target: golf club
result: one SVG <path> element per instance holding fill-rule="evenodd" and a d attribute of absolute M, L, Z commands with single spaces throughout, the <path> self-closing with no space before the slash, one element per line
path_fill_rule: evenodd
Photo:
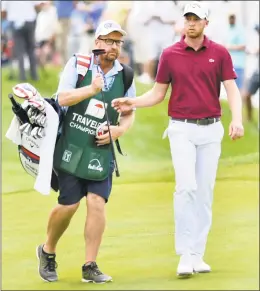
<path fill-rule="evenodd" d="M 116 176 L 119 177 L 120 175 L 116 158 L 114 146 L 111 134 L 110 127 L 109 119 L 107 111 L 105 104 L 105 100 L 103 90 L 101 90 L 101 94 L 103 103 L 104 104 L 106 120 L 107 122 L 108 129 L 110 140 L 111 147 L 112 153 L 113 158 L 114 162 Z M 106 53 L 106 50 L 102 49 L 93 49 L 92 51 L 97 61 L 97 67 L 98 73 L 101 73 L 99 69 L 100 67 L 100 63 L 98 57 L 98 56 Z"/>
<path fill-rule="evenodd" d="M 12 110 L 15 115 L 16 115 L 19 120 L 21 124 L 28 123 L 29 123 L 29 119 L 26 112 L 22 107 L 14 98 L 13 94 L 10 93 L 8 96 L 10 101 L 11 101 L 12 105 Z"/>

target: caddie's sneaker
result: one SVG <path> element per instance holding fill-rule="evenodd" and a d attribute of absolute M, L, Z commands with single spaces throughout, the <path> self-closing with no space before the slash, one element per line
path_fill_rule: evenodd
<path fill-rule="evenodd" d="M 95 283 L 100 284 L 113 281 L 112 280 L 112 277 L 104 274 L 100 271 L 96 263 L 94 262 L 92 262 L 86 265 L 85 263 L 82 267 L 82 282 L 91 283 Z"/>
<path fill-rule="evenodd" d="M 183 255 L 181 255 L 179 263 L 177 269 L 177 274 L 178 276 L 187 277 L 191 276 L 193 273 L 193 267 L 191 257 L 191 255 L 187 254 Z"/>
<path fill-rule="evenodd" d="M 49 282 L 53 282 L 58 280 L 58 277 L 56 272 L 57 264 L 55 260 L 56 255 L 54 254 L 48 254 L 43 251 L 43 245 L 44 244 L 40 245 L 36 248 L 36 254 L 39 261 L 39 264 L 38 269 L 40 277 L 45 281 Z"/>
<path fill-rule="evenodd" d="M 194 272 L 199 273 L 207 273 L 211 272 L 211 267 L 202 260 L 204 259 L 200 256 L 193 255 L 192 257 L 192 261 L 193 267 Z"/>

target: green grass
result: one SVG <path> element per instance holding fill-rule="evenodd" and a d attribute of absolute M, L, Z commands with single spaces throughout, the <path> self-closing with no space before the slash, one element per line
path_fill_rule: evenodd
<path fill-rule="evenodd" d="M 174 175 L 171 163 L 168 140 L 161 138 L 168 121 L 167 112 L 167 99 L 156 107 L 137 110 L 135 124 L 126 136 L 120 140 L 123 150 L 127 153 L 127 157 L 118 157 L 120 166 L 121 177 L 114 179 L 113 191 L 107 207 L 107 226 L 98 260 L 100 268 L 114 277 L 114 282 L 106 285 L 86 285 L 80 282 L 80 270 L 84 257 L 84 248 L 83 231 L 85 216 L 85 204 L 83 200 L 69 228 L 58 246 L 58 269 L 60 281 L 52 284 L 45 283 L 38 277 L 35 246 L 45 240 L 46 224 L 50 209 L 56 204 L 57 194 L 53 192 L 50 196 L 43 196 L 33 190 L 33 178 L 24 172 L 18 160 L 17 147 L 4 137 L 12 117 L 10 106 L 7 96 L 15 82 L 6 81 L 6 72 L 3 70 L 2 81 L 2 193 L 2 289 L 7 290 L 175 290 L 258 290 L 259 284 L 259 171 L 258 132 L 247 124 L 245 126 L 246 137 L 233 143 L 226 134 L 223 141 L 223 150 L 218 171 L 213 208 L 213 225 L 209 236 L 206 259 L 213 269 L 211 274 L 197 275 L 189 280 L 179 280 L 175 275 L 178 259 L 174 252 L 172 193 L 174 189 Z M 45 97 L 52 94 L 56 91 L 58 70 L 52 70 L 50 76 L 36 86 Z M 227 132 L 231 112 L 223 101 L 223 121 Z M 138 94 L 149 88 L 138 85 Z"/>

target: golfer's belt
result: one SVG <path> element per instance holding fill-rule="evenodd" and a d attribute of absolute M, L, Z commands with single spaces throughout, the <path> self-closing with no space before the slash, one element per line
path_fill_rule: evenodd
<path fill-rule="evenodd" d="M 214 118 L 210 118 L 194 119 L 185 119 L 171 118 L 171 120 L 179 121 L 187 123 L 191 123 L 199 125 L 209 125 L 217 122 L 220 121 L 220 118 L 218 117 Z"/>

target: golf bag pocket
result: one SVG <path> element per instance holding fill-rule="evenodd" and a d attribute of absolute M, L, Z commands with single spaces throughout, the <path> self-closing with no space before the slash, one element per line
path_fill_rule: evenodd
<path fill-rule="evenodd" d="M 109 147 L 107 146 L 103 146 L 103 148 L 101 147 L 97 149 L 93 148 L 89 148 L 89 150 L 84 152 L 81 162 L 79 166 L 79 170 L 78 175 L 82 178 L 83 178 L 96 181 L 101 181 L 105 179 L 108 175 L 109 174 L 110 160 L 110 153 L 107 148 Z M 80 175 L 83 174 L 83 176 Z"/>
<path fill-rule="evenodd" d="M 21 145 L 18 146 L 18 149 L 20 161 L 23 167 L 27 173 L 35 178 L 37 177 L 38 173 L 39 163 L 40 159 L 40 155 L 41 139 L 39 138 L 35 138 L 29 135 L 30 134 L 23 133 L 22 136 L 22 140 Z"/>
<path fill-rule="evenodd" d="M 27 173 L 35 178 L 36 178 L 38 174 L 39 162 L 40 159 L 39 156 L 35 155 L 35 154 L 28 150 L 24 147 L 19 145 L 18 148 L 20 161 L 24 169 Z"/>

